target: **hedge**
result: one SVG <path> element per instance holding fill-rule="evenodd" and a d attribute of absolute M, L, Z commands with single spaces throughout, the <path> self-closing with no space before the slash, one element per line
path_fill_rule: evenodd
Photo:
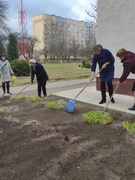
<path fill-rule="evenodd" d="M 30 74 L 30 67 L 28 62 L 24 60 L 13 60 L 12 62 L 11 60 L 11 64 L 10 62 L 13 72 L 14 72 L 16 76 L 29 76 Z"/>

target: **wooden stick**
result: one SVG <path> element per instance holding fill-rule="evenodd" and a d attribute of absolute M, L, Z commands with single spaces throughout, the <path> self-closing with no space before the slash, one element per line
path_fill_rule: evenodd
<path fill-rule="evenodd" d="M 89 84 L 93 81 L 102 70 L 102 68 L 94 75 L 93 79 L 90 79 L 90 80 L 84 87 L 76 96 L 74 99 L 75 100 L 84 90 Z"/>
<path fill-rule="evenodd" d="M 103 111 L 104 114 L 109 105 L 111 101 L 111 100 L 113 97 L 116 91 L 117 90 L 119 85 L 117 84 L 114 90 L 112 95 L 109 100 Z"/>

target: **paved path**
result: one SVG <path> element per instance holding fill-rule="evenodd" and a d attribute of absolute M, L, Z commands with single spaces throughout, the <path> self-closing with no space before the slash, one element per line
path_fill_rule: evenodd
<path fill-rule="evenodd" d="M 58 88 L 62 90 L 64 87 L 64 89 L 67 88 L 68 90 L 68 87 L 75 86 L 80 84 L 81 85 L 88 82 L 90 80 L 88 79 L 80 79 L 78 80 L 61 81 L 53 82 L 48 82 L 46 87 L 48 88 L 46 89 L 54 89 Z M 36 91 L 37 89 L 37 84 L 35 84 L 37 83 L 33 84 L 26 88 L 23 92 L 27 92 Z M 11 90 L 12 94 L 15 94 L 25 87 L 26 86 L 17 86 L 15 87 L 11 87 Z M 0 88 L 0 95 L 4 94 L 3 93 L 2 88 Z"/>
<path fill-rule="evenodd" d="M 135 114 L 135 111 L 129 111 L 128 108 L 132 106 L 133 106 L 134 101 L 133 97 L 124 95 L 116 94 L 115 93 L 114 98 L 116 102 L 115 104 L 110 103 L 109 106 L 110 109 L 117 110 L 123 112 L 123 115 L 125 115 L 125 119 L 123 120 L 126 120 L 126 113 L 128 113 Z M 99 106 L 99 102 L 101 99 L 101 92 L 96 90 L 96 86 L 93 86 L 89 87 L 89 86 L 79 95 L 81 96 L 78 96 L 77 100 L 83 102 L 98 106 L 102 108 L 102 111 L 107 104 L 107 103 L 100 105 Z M 65 91 L 63 91 L 52 93 L 54 95 L 67 98 L 70 99 L 74 98 L 80 91 L 82 89 L 80 88 L 76 89 L 72 89 Z M 108 96 L 107 100 L 108 103 L 109 98 Z M 106 94 L 108 95 L 108 93 Z"/>

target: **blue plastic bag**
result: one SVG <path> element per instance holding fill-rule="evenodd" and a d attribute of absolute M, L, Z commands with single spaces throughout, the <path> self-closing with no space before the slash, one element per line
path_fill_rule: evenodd
<path fill-rule="evenodd" d="M 67 112 L 72 113 L 74 112 L 75 100 L 71 99 L 66 103 L 65 108 Z"/>

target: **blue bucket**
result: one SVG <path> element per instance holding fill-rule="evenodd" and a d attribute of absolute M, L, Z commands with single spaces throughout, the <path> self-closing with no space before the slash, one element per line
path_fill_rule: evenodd
<path fill-rule="evenodd" d="M 65 108 L 68 113 L 73 113 L 74 112 L 75 100 L 71 99 L 66 103 Z"/>

